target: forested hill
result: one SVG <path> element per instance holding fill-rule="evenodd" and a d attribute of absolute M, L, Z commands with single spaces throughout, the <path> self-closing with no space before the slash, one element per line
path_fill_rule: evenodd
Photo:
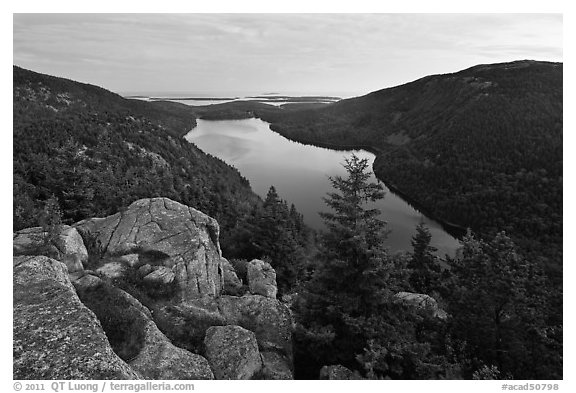
<path fill-rule="evenodd" d="M 66 79 L 38 73 L 15 66 L 13 70 L 14 92 L 16 98 L 17 91 L 23 93 L 26 87 L 32 88 L 26 92 L 44 100 L 44 106 L 59 109 L 64 104 L 67 109 L 100 111 L 121 110 L 137 115 L 144 116 L 164 127 L 168 132 L 179 135 L 184 134 L 196 125 L 196 116 L 188 105 L 170 102 L 146 102 L 139 100 L 131 100 L 125 99 L 119 95 L 99 87 Z M 22 100 L 26 100 L 26 96 L 22 96 Z"/>
<path fill-rule="evenodd" d="M 125 99 L 101 88 L 14 67 L 13 106 L 14 127 L 13 132 L 13 195 L 14 207 L 13 224 L 15 230 L 41 224 L 47 208 L 61 210 L 63 221 L 69 223 L 89 217 L 100 217 L 112 214 L 140 198 L 163 196 L 197 208 L 216 218 L 223 228 L 223 248 L 228 240 L 262 201 L 251 191 L 248 181 L 235 169 L 216 158 L 206 154 L 179 136 L 183 130 L 190 129 L 195 120 L 187 106 L 173 103 L 150 103 Z"/>
<path fill-rule="evenodd" d="M 285 136 L 302 142 L 347 145 L 369 145 L 378 155 L 374 169 L 379 178 L 387 181 L 440 219 L 467 227 L 484 234 L 506 229 L 526 252 L 540 259 L 550 268 L 559 272 L 562 261 L 562 194 L 563 64 L 518 60 L 516 62 L 476 66 L 453 74 L 429 76 L 407 84 L 374 92 L 362 97 L 344 100 L 320 109 L 295 112 L 263 112 L 261 117 L 272 123 L 272 128 Z"/>

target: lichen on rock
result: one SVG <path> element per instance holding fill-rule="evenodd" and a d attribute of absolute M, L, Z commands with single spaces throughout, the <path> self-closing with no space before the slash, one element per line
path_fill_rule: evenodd
<path fill-rule="evenodd" d="M 33 228 L 15 233 L 14 249 L 31 255 L 14 257 L 14 379 L 21 379 L 257 379 L 293 379 L 292 336 L 293 321 L 289 308 L 276 298 L 275 271 L 269 264 L 258 260 L 250 261 L 248 276 L 253 294 L 248 293 L 231 264 L 220 254 L 218 222 L 203 213 L 165 198 L 136 200 L 127 210 L 108 217 L 84 220 L 65 230 L 68 234 L 75 233 L 83 246 L 81 235 L 88 244 L 98 244 L 98 255 L 91 255 L 87 266 L 81 265 L 88 257 L 70 247 L 50 245 L 62 262 L 43 256 L 35 256 L 31 240 L 40 239 L 42 234 Z M 79 269 L 64 264 L 80 263 Z"/>
<path fill-rule="evenodd" d="M 249 288 L 251 293 L 256 295 L 260 295 L 274 299 L 276 298 L 277 293 L 276 272 L 269 263 L 256 259 L 254 259 L 247 264 L 247 276 Z"/>
<path fill-rule="evenodd" d="M 65 263 L 70 273 L 82 270 L 84 264 L 88 259 L 88 253 L 82 238 L 76 229 L 67 225 L 61 225 L 56 228 L 56 233 L 51 236 L 41 227 L 34 227 L 23 229 L 13 234 L 13 255 L 44 255 L 61 261 Z"/>
<path fill-rule="evenodd" d="M 13 276 L 14 288 L 13 321 L 13 379 L 31 379 L 35 380 L 50 379 L 139 379 L 140 375 L 131 368 L 114 353 L 95 315 L 80 301 L 69 280 L 66 267 L 60 262 L 44 256 L 15 257 Z"/>
<path fill-rule="evenodd" d="M 219 226 L 216 220 L 197 210 L 166 198 L 148 198 L 135 201 L 125 211 L 103 218 L 94 218 L 85 220 L 73 225 L 85 236 L 95 237 L 102 246 L 103 255 L 109 257 L 118 257 L 123 261 L 130 255 L 125 265 L 135 268 L 146 264 L 161 266 L 172 272 L 163 271 L 154 274 L 161 275 L 160 281 L 173 282 L 177 290 L 175 295 L 182 301 L 203 296 L 218 296 L 222 291 L 224 283 L 221 251 L 219 241 Z"/>
<path fill-rule="evenodd" d="M 262 362 L 256 339 L 254 333 L 239 326 L 230 325 L 226 326 L 218 326 L 210 327 L 206 332 L 205 340 L 206 356 L 214 372 L 216 379 L 224 379 L 243 380 L 252 379 L 262 369 Z"/>

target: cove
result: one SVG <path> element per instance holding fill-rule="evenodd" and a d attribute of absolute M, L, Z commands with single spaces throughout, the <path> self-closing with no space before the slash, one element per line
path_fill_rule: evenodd
<path fill-rule="evenodd" d="M 303 214 L 306 224 L 315 229 L 320 230 L 324 229 L 324 224 L 317 212 L 329 210 L 322 199 L 329 192 L 334 192 L 328 176 L 345 176 L 346 172 L 341 163 L 353 153 L 362 158 L 368 159 L 371 167 L 375 157 L 372 153 L 362 150 L 340 151 L 298 143 L 287 139 L 271 130 L 268 123 L 256 118 L 239 120 L 197 120 L 197 126 L 185 136 L 186 140 L 197 145 L 203 151 L 219 158 L 238 169 L 250 182 L 252 189 L 264 199 L 271 184 L 275 186 L 280 197 L 295 205 L 298 211 Z M 438 254 L 442 256 L 446 254 L 453 256 L 460 243 L 443 229 L 439 223 L 427 217 L 391 191 L 383 184 L 386 195 L 384 199 L 375 203 L 375 207 L 381 210 L 382 216 L 391 231 L 386 240 L 389 251 L 412 250 L 411 239 L 419 222 L 423 221 L 430 230 L 432 237 L 431 244 L 438 249 Z M 377 182 L 373 174 L 370 181 Z"/>

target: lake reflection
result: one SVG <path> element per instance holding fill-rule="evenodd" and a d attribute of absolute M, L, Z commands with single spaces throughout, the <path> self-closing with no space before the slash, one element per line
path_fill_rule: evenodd
<path fill-rule="evenodd" d="M 327 193 L 333 191 L 328 176 L 345 176 L 346 172 L 342 165 L 344 159 L 354 153 L 361 158 L 367 158 L 372 165 L 374 154 L 364 151 L 344 152 L 300 144 L 289 140 L 270 130 L 269 124 L 258 119 L 211 121 L 197 120 L 197 126 L 184 137 L 206 152 L 218 157 L 238 169 L 249 180 L 253 190 L 264 198 L 270 186 L 275 186 L 281 198 L 295 205 L 298 211 L 302 213 L 307 224 L 316 229 L 325 229 L 318 211 L 329 211 L 322 199 Z M 387 221 L 391 231 L 386 242 L 391 251 L 412 250 L 411 241 L 416 225 L 422 220 L 427 224 L 432 234 L 432 245 L 438 248 L 440 255 L 448 254 L 453 256 L 459 242 L 443 230 L 438 223 L 424 216 L 386 188 L 386 197 L 375 205 L 382 211 L 382 218 Z M 372 181 L 378 180 L 372 175 Z"/>

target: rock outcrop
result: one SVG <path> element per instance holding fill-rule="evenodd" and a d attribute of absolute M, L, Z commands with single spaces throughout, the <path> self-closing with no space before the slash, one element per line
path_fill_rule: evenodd
<path fill-rule="evenodd" d="M 249 289 L 252 294 L 265 296 L 274 299 L 276 298 L 277 292 L 276 274 L 270 263 L 255 259 L 248 263 L 247 268 L 247 276 Z"/>
<path fill-rule="evenodd" d="M 292 360 L 292 317 L 287 307 L 279 301 L 258 295 L 245 295 L 240 297 L 224 295 L 219 298 L 208 298 L 197 299 L 174 305 L 166 305 L 158 308 L 155 312 L 155 317 L 161 329 L 174 341 L 182 345 L 189 343 L 200 343 L 203 339 L 206 331 L 210 326 L 229 325 L 237 325 L 254 332 L 261 349 L 277 351 Z"/>
<path fill-rule="evenodd" d="M 139 379 L 140 375 L 133 370 L 114 353 L 95 315 L 82 304 L 69 280 L 67 268 L 63 263 L 44 256 L 21 256 L 13 258 L 13 378 L 38 380 L 49 379 L 89 379 L 93 380 L 106 379 Z"/>
<path fill-rule="evenodd" d="M 292 335 L 293 319 L 287 306 L 278 300 L 274 268 L 265 262 L 254 260 L 247 264 L 244 276 L 249 285 L 243 285 L 234 268 L 221 254 L 216 221 L 200 212 L 165 198 L 136 200 L 126 211 L 108 217 L 84 220 L 71 227 L 61 226 L 61 235 L 49 244 L 40 228 L 32 228 L 14 233 L 14 252 L 32 255 L 14 257 L 14 379 L 21 379 L 253 379 L 293 379 Z M 33 254 L 40 251 L 59 257 L 61 261 Z M 89 263 L 84 240 L 95 254 Z"/>
<path fill-rule="evenodd" d="M 213 375 L 207 360 L 201 356 L 174 346 L 158 328 L 154 322 L 150 311 L 131 295 L 93 276 L 87 274 L 73 281 L 80 298 L 99 317 L 113 347 L 119 355 L 123 356 L 128 364 L 145 379 L 175 380 L 180 379 L 213 379 Z"/>
<path fill-rule="evenodd" d="M 177 345 L 196 351 L 203 351 L 202 344 L 207 330 L 214 326 L 237 325 L 254 333 L 265 364 L 264 377 L 271 379 L 291 379 L 293 366 L 292 335 L 293 320 L 289 309 L 280 301 L 262 296 L 247 294 L 241 297 L 231 296 L 222 296 L 218 298 L 208 297 L 189 301 L 178 304 L 159 307 L 155 312 L 155 319 L 162 331 Z"/>
<path fill-rule="evenodd" d="M 223 263 L 224 285 L 224 293 L 230 295 L 241 295 L 241 293 L 243 286 L 242 280 L 239 279 L 237 273 L 232 265 L 227 259 L 223 258 Z"/>
<path fill-rule="evenodd" d="M 162 286 L 166 286 L 171 284 L 174 280 L 175 276 L 174 272 L 170 268 L 163 266 L 159 266 L 154 269 L 154 268 L 143 278 L 144 282 L 150 285 Z"/>
<path fill-rule="evenodd" d="M 280 353 L 292 362 L 292 318 L 289 310 L 284 304 L 277 300 L 258 295 L 245 295 L 241 297 L 223 296 L 218 299 L 218 305 L 220 312 L 227 324 L 231 324 L 238 325 L 255 333 L 259 346 L 262 351 L 274 351 Z"/>
<path fill-rule="evenodd" d="M 257 342 L 254 333 L 239 326 L 229 325 L 227 326 L 217 326 L 211 327 L 207 330 L 204 342 L 206 349 L 206 356 L 212 367 L 216 379 L 235 380 L 244 380 L 253 379 L 262 367 L 262 361 Z"/>
<path fill-rule="evenodd" d="M 137 357 L 129 362 L 130 366 L 141 374 L 145 379 L 164 380 L 203 380 L 214 379 L 214 375 L 208 362 L 204 357 L 174 346 L 158 329 L 151 320 L 146 326 L 145 338 L 143 348 Z"/>
<path fill-rule="evenodd" d="M 423 311 L 429 316 L 443 320 L 447 318 L 447 313 L 442 309 L 438 305 L 436 300 L 430 296 L 425 294 L 421 294 L 408 292 L 400 292 L 394 295 L 395 302 L 410 306 Z"/>
<path fill-rule="evenodd" d="M 154 310 L 154 317 L 158 326 L 168 337 L 174 343 L 180 347 L 193 351 L 198 352 L 202 351 L 203 347 L 204 339 L 207 329 L 213 326 L 222 326 L 227 324 L 225 319 L 219 309 L 219 304 L 217 299 L 210 297 L 194 299 L 182 303 L 161 305 Z"/>
<path fill-rule="evenodd" d="M 81 236 L 76 229 L 67 225 L 60 225 L 56 230 L 54 234 L 49 235 L 42 227 L 34 227 L 24 229 L 13 234 L 13 255 L 45 255 L 63 262 L 66 264 L 70 273 L 78 271 L 83 269 L 83 265 L 88 259 L 88 253 Z"/>
<path fill-rule="evenodd" d="M 128 299 L 141 313 L 146 319 L 144 330 L 144 337 L 141 350 L 136 357 L 129 361 L 132 368 L 140 373 L 145 379 L 174 380 L 197 380 L 214 379 L 212 371 L 208 362 L 204 357 L 174 346 L 158 328 L 153 321 L 148 309 L 143 306 L 135 299 L 129 295 L 125 294 Z"/>
<path fill-rule="evenodd" d="M 172 273 L 177 296 L 181 301 L 203 296 L 219 296 L 224 283 L 221 251 L 219 243 L 219 227 L 217 221 L 197 210 L 165 198 L 140 199 L 131 204 L 126 211 L 103 218 L 94 218 L 79 222 L 74 226 L 85 236 L 89 236 L 101 244 L 103 255 L 110 257 L 129 257 L 129 263 L 138 267 L 145 264 L 161 266 L 171 270 L 171 275 L 164 270 L 160 273 L 150 273 L 155 275 L 151 280 L 156 281 L 158 275 L 162 275 L 162 280 L 171 282 Z"/>
<path fill-rule="evenodd" d="M 93 271 L 86 271 L 77 272 L 69 275 L 70 279 L 72 282 L 77 292 L 90 290 L 99 286 L 102 284 L 101 278 L 97 276 Z"/>
<path fill-rule="evenodd" d="M 123 277 L 126 273 L 128 269 L 126 265 L 120 262 L 116 261 L 112 261 L 104 264 L 95 270 L 100 275 L 111 279 L 115 279 Z"/>

